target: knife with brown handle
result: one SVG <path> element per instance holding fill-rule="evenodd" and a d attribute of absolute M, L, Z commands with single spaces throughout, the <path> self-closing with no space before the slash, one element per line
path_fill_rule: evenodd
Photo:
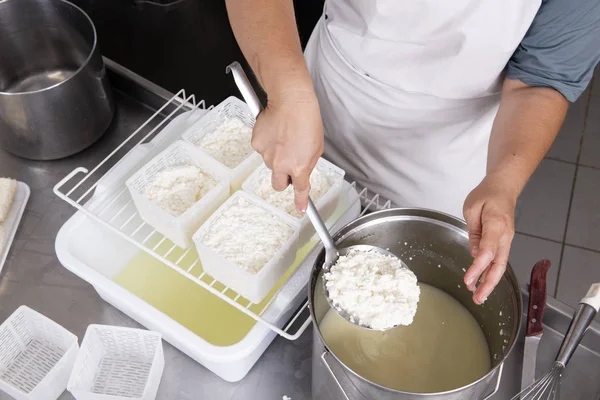
<path fill-rule="evenodd" d="M 541 260 L 536 263 L 532 270 L 529 288 L 529 302 L 524 352 L 521 385 L 522 390 L 532 384 L 535 380 L 535 373 L 538 347 L 543 333 L 543 316 L 546 303 L 546 275 L 551 265 L 550 260 Z"/>

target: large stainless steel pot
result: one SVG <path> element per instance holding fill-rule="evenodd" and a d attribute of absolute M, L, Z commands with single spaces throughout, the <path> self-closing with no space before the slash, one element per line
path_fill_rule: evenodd
<path fill-rule="evenodd" d="M 94 143 L 105 131 L 112 119 L 113 113 L 113 102 L 102 59 L 97 47 L 96 31 L 91 20 L 79 7 L 62 0 L 0 0 L 0 146 L 11 153 L 28 159 L 45 160 L 62 158 L 80 151 Z"/>
<path fill-rule="evenodd" d="M 463 284 L 464 268 L 468 267 L 472 259 L 469 252 L 468 237 L 465 223 L 451 216 L 432 211 L 419 209 L 391 209 L 370 214 L 358 219 L 341 229 L 333 238 L 337 246 L 343 247 L 359 244 L 368 244 L 388 249 L 405 260 L 412 259 L 409 265 L 420 281 L 430 284 L 445 291 L 463 304 L 478 321 L 487 337 L 493 364 L 492 370 L 479 380 L 469 385 L 449 392 L 425 394 L 406 393 L 382 387 L 354 373 L 334 354 L 329 351 L 319 329 L 320 322 L 330 308 L 322 292 L 322 266 L 324 259 L 324 250 L 320 253 L 313 268 L 309 290 L 310 311 L 314 322 L 313 339 L 313 367 L 312 382 L 313 398 L 320 400 L 338 399 L 419 400 L 473 400 L 486 398 L 496 390 L 501 379 L 503 362 L 516 343 L 522 316 L 522 301 L 517 280 L 510 267 L 494 292 L 482 306 L 475 305 L 471 299 L 472 295 Z"/>

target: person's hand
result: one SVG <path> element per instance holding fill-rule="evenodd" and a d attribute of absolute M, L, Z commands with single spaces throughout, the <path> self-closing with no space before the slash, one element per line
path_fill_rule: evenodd
<path fill-rule="evenodd" d="M 284 191 L 290 183 L 290 177 L 294 189 L 296 209 L 300 212 L 306 212 L 310 187 L 310 175 L 324 149 L 323 127 L 317 98 L 312 90 L 300 91 L 289 92 L 270 100 L 267 106 L 260 114 L 253 129 L 252 146 L 263 158 L 265 163 L 272 171 L 272 186 L 277 191 Z"/>
<path fill-rule="evenodd" d="M 510 187 L 510 183 L 505 181 L 499 176 L 489 175 L 467 196 L 463 210 L 468 230 L 471 254 L 475 259 L 463 278 L 468 289 L 474 292 L 473 301 L 477 304 L 482 304 L 492 292 L 501 279 L 506 269 L 512 240 L 514 235 L 514 215 L 518 194 Z"/>

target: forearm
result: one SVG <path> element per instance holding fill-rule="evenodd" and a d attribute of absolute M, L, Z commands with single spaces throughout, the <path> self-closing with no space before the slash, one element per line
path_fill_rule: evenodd
<path fill-rule="evenodd" d="M 564 120 L 568 106 L 568 103 L 561 94 L 551 88 L 537 88 L 528 86 L 520 81 L 507 79 L 504 84 L 499 111 L 493 125 L 489 146 L 488 157 L 487 174 L 497 176 L 512 193 L 516 198 L 522 190 L 526 183 L 549 149 L 557 135 Z"/>
<path fill-rule="evenodd" d="M 293 90 L 313 92 L 312 84 L 303 55 L 296 24 L 292 0 L 227 0 L 226 4 L 231 25 L 237 41 L 243 53 L 269 97 L 281 95 L 285 96 L 286 91 Z"/>

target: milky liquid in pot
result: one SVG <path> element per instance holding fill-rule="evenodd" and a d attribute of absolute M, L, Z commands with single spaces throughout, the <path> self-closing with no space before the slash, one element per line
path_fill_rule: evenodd
<path fill-rule="evenodd" d="M 330 350 L 347 366 L 362 377 L 385 387 L 402 391 L 416 393 L 426 393 L 441 392 L 465 386 L 479 379 L 491 370 L 491 362 L 489 348 L 483 332 L 471 313 L 455 299 L 443 291 L 426 284 L 420 283 L 421 293 L 418 309 L 413 323 L 409 326 L 401 326 L 385 332 L 367 330 L 356 326 L 345 320 L 332 310 L 328 311 L 319 325 L 324 340 Z"/>

